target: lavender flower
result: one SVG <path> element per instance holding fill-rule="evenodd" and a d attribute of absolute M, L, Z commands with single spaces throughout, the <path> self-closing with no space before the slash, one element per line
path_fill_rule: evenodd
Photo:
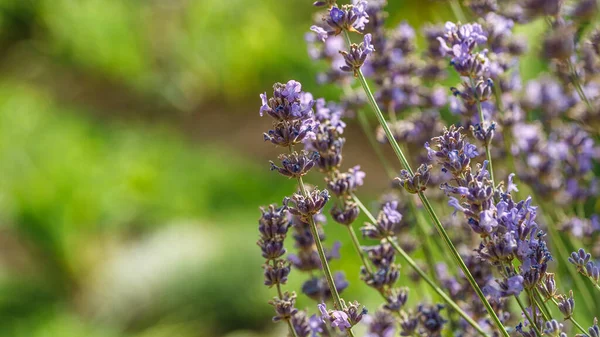
<path fill-rule="evenodd" d="M 558 307 L 560 311 L 564 316 L 565 320 L 570 318 L 573 314 L 575 303 L 573 296 L 573 292 L 571 289 L 568 297 L 564 295 L 559 295 L 558 298 Z"/>
<path fill-rule="evenodd" d="M 593 326 L 588 329 L 589 335 L 589 337 L 600 337 L 600 328 L 598 325 L 598 319 L 594 317 Z M 583 334 L 577 334 L 576 337 L 584 337 L 587 335 Z"/>
<path fill-rule="evenodd" d="M 372 38 L 371 34 L 365 34 L 363 42 L 358 45 L 356 44 L 351 44 L 349 52 L 345 51 L 339 51 L 343 56 L 345 61 L 345 65 L 341 66 L 340 69 L 347 72 L 353 72 L 355 77 L 357 77 L 358 73 L 365 62 L 368 56 L 375 50 L 373 45 L 371 43 Z"/>
<path fill-rule="evenodd" d="M 282 297 L 283 298 L 276 297 L 268 303 L 275 307 L 276 316 L 273 317 L 273 321 L 276 322 L 282 320 L 288 320 L 299 311 L 295 307 L 296 295 L 294 292 L 290 293 L 289 292 L 285 292 Z"/>
<path fill-rule="evenodd" d="M 361 228 L 364 236 L 374 239 L 384 239 L 388 237 L 394 235 L 394 227 L 399 224 L 402 219 L 402 215 L 396 210 L 398 203 L 394 201 L 385 204 L 379 214 L 377 218 L 377 224 L 366 223 L 364 227 Z"/>
<path fill-rule="evenodd" d="M 432 167 L 431 165 L 424 165 L 422 163 L 412 177 L 407 170 L 402 170 L 400 173 L 400 177 L 396 178 L 404 188 L 408 192 L 414 194 L 424 191 L 427 187 L 430 177 L 430 171 Z"/>
<path fill-rule="evenodd" d="M 262 101 L 262 105 L 259 112 L 261 116 L 266 113 L 277 121 L 286 121 L 303 120 L 312 117 L 312 108 L 314 104 L 313 100 L 308 98 L 305 93 L 301 91 L 301 83 L 290 79 L 286 84 L 276 83 L 273 87 L 273 97 L 268 98 L 266 92 L 260 95 Z"/>
<path fill-rule="evenodd" d="M 318 308 L 321 314 L 321 319 L 322 317 L 323 322 L 329 322 L 333 328 L 338 327 L 340 331 L 344 331 L 352 326 L 349 321 L 349 317 L 344 311 L 338 310 L 327 310 L 325 303 L 320 303 L 322 304 L 318 304 Z"/>
<path fill-rule="evenodd" d="M 489 296 L 490 296 L 496 301 L 503 297 L 514 296 L 518 296 L 523 290 L 523 284 L 524 278 L 520 275 L 516 275 L 504 279 L 500 281 L 496 280 L 496 284 L 487 286 L 483 288 L 484 293 Z"/>
<path fill-rule="evenodd" d="M 396 323 L 394 318 L 391 313 L 385 310 L 380 310 L 375 311 L 375 314 L 370 316 L 368 321 L 367 337 L 394 337 L 396 330 Z"/>
<path fill-rule="evenodd" d="M 543 332 L 549 336 L 556 337 L 567 337 L 566 333 L 562 332 L 563 326 L 564 328 L 563 324 L 562 324 L 557 321 L 553 319 L 554 320 L 548 321 L 546 322 L 544 328 Z"/>
<path fill-rule="evenodd" d="M 309 153 L 305 151 L 301 151 L 300 153 L 296 152 L 289 154 L 281 154 L 279 158 L 281 162 L 281 167 L 277 166 L 270 160 L 271 170 L 275 170 L 284 176 L 291 178 L 296 178 L 304 176 L 315 164 L 319 157 L 319 153 L 315 152 Z"/>
<path fill-rule="evenodd" d="M 318 189 L 314 189 L 305 196 L 299 193 L 295 193 L 290 197 L 284 197 L 283 204 L 289 209 L 290 213 L 299 216 L 303 219 L 306 220 L 319 213 L 329 199 L 329 194 L 327 190 L 319 191 Z"/>
<path fill-rule="evenodd" d="M 366 11 L 367 1 L 358 0 L 352 5 L 344 5 L 340 8 L 334 4 L 329 10 L 328 15 L 322 19 L 327 23 L 327 28 L 323 28 L 318 26 L 311 26 L 311 30 L 317 32 L 322 40 L 325 40 L 328 36 L 339 35 L 342 31 L 359 32 L 363 30 L 369 21 L 367 12 Z"/>

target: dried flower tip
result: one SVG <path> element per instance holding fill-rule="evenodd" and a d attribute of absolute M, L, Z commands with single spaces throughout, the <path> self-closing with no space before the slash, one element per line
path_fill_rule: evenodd
<path fill-rule="evenodd" d="M 298 178 L 303 176 L 307 174 L 310 169 L 314 166 L 319 157 L 319 153 L 317 152 L 308 153 L 307 151 L 302 150 L 300 153 L 296 152 L 289 154 L 281 154 L 279 158 L 281 162 L 281 167 L 277 166 L 270 160 L 271 170 L 275 170 L 284 176 L 291 178 Z"/>
<path fill-rule="evenodd" d="M 413 176 L 411 176 L 409 172 L 403 169 L 400 173 L 400 177 L 395 178 L 406 191 L 410 193 L 415 194 L 426 190 L 428 182 L 430 178 L 430 171 L 432 167 L 431 165 L 427 165 L 421 164 Z"/>
<path fill-rule="evenodd" d="M 569 297 L 568 297 L 564 295 L 559 295 L 558 298 L 558 307 L 560 311 L 564 316 L 565 321 L 573 315 L 575 303 L 573 296 L 573 292 L 571 289 L 569 292 Z"/>
<path fill-rule="evenodd" d="M 341 208 L 336 204 L 331 208 L 330 213 L 334 221 L 340 224 L 348 226 L 352 224 L 356 219 L 360 213 L 358 206 L 353 202 L 344 200 Z"/>
<path fill-rule="evenodd" d="M 275 260 L 274 265 L 266 264 L 263 266 L 265 279 L 264 284 L 269 287 L 280 284 L 286 284 L 288 276 L 290 272 L 290 263 L 283 260 Z"/>
<path fill-rule="evenodd" d="M 296 295 L 294 292 L 290 293 L 285 291 L 282 298 L 276 297 L 272 300 L 268 303 L 275 307 L 276 316 L 273 317 L 273 321 L 276 322 L 282 320 L 288 320 L 299 311 L 295 307 Z"/>
<path fill-rule="evenodd" d="M 372 38 L 371 34 L 366 34 L 364 37 L 363 42 L 358 45 L 356 44 L 351 44 L 349 52 L 345 51 L 339 51 L 343 56 L 346 65 L 341 66 L 340 69 L 347 72 L 352 72 L 356 78 L 362 66 L 365 62 L 368 56 L 375 50 L 373 45 L 371 43 Z"/>
<path fill-rule="evenodd" d="M 291 198 L 285 197 L 282 203 L 289 208 L 290 213 L 301 217 L 302 220 L 306 221 L 310 221 L 314 215 L 319 213 L 329 199 L 329 194 L 327 190 L 319 191 L 317 188 L 309 192 L 307 196 L 298 193 L 294 193 Z"/>

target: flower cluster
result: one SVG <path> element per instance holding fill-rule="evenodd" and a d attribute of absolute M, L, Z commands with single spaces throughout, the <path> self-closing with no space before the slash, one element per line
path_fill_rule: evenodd
<path fill-rule="evenodd" d="M 460 12 L 468 7 L 477 18 L 477 22 L 430 24 L 419 30 L 405 22 L 395 23 L 385 10 L 386 0 L 354 0 L 344 5 L 335 0 L 317 0 L 314 5 L 321 8 L 306 38 L 310 58 L 328 65 L 317 77 L 318 84 L 333 84 L 344 91 L 339 100 L 314 99 L 295 81 L 275 85 L 272 97 L 262 94 L 260 113 L 273 118 L 273 128 L 264 134 L 264 140 L 287 150 L 270 169 L 298 182 L 298 191 L 285 198 L 281 207 L 274 205 L 263 211 L 259 227 L 266 285 L 280 290 L 273 302 L 277 320 L 287 321 L 298 337 L 352 336 L 356 323 L 367 324 L 367 337 L 475 335 L 509 336 L 510 331 L 525 337 L 573 335 L 576 328 L 584 336 L 600 337 L 597 321 L 588 315 L 600 309 L 593 299 L 600 286 L 600 264 L 591 257 L 600 255 L 600 219 L 597 215 L 600 111 L 600 30 L 593 19 L 599 10 L 597 1 L 488 0 L 448 1 L 457 18 L 470 17 Z M 324 249 L 324 226 L 327 206 L 331 218 L 346 229 L 360 263 L 360 279 L 382 299 L 382 305 L 370 315 L 358 302 L 344 302 L 338 294 L 349 286 L 342 273 L 331 273 L 328 262 L 339 257 L 339 243 Z M 374 216 L 359 198 L 359 188 L 365 184 L 365 173 L 342 150 L 354 138 L 345 126 L 354 115 L 393 183 L 383 192 Z M 316 301 L 314 317 L 295 308 L 296 294 L 281 291 L 292 269 L 310 273 L 310 278 L 302 284 L 302 294 Z M 446 305 L 409 302 L 409 288 L 418 284 L 437 293 Z M 524 82 L 521 76 L 523 54 L 539 53 L 544 72 Z M 536 20 L 547 28 L 537 44 L 518 34 L 520 25 Z M 304 184 L 302 178 L 315 168 L 323 174 L 327 191 Z M 361 228 L 363 239 L 377 241 L 364 247 L 351 226 L 362 214 L 370 220 Z M 461 85 L 448 88 L 441 84 L 450 71 L 461 77 Z M 283 241 L 291 227 L 295 252 L 287 256 Z M 381 146 L 392 146 L 401 166 L 391 164 Z M 371 107 L 379 123 L 378 128 L 370 128 L 366 110 Z M 409 270 L 400 274 L 400 259 L 406 260 Z M 424 45 L 417 44 L 419 31 L 424 35 Z M 433 236 L 432 224 L 442 237 Z M 571 247 L 582 247 L 568 256 Z M 361 43 L 351 43 L 360 34 Z M 458 122 L 443 128 L 447 121 Z M 451 207 L 441 207 L 442 199 Z M 586 332 L 584 321 L 592 325 Z"/>

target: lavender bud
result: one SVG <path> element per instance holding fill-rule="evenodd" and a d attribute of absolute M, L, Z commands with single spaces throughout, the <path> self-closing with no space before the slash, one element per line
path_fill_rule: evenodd
<path fill-rule="evenodd" d="M 340 208 L 337 203 L 331 208 L 330 213 L 334 221 L 340 224 L 348 226 L 354 222 L 360 213 L 360 211 L 356 203 L 349 201 L 343 201 L 343 208 Z"/>
<path fill-rule="evenodd" d="M 483 128 L 481 124 L 476 124 L 471 126 L 471 131 L 473 135 L 473 137 L 480 141 L 483 145 L 488 146 L 491 142 L 492 138 L 493 138 L 496 125 L 493 121 L 490 126 L 486 129 Z"/>
<path fill-rule="evenodd" d="M 560 323 L 554 319 L 546 322 L 545 325 L 543 332 L 549 336 L 554 337 L 567 337 L 566 333 L 562 332 L 563 326 L 564 325 Z"/>
<path fill-rule="evenodd" d="M 403 169 L 400 173 L 400 177 L 395 178 L 404 188 L 408 192 L 414 194 L 421 192 L 426 190 L 430 177 L 430 171 L 432 167 L 431 165 L 427 165 L 421 164 L 413 176 L 411 177 L 409 172 Z"/>
<path fill-rule="evenodd" d="M 565 320 L 570 318 L 573 314 L 575 303 L 573 296 L 573 292 L 571 289 L 569 292 L 569 298 L 564 295 L 559 295 L 558 298 L 558 307 L 560 311 L 564 316 Z"/>
<path fill-rule="evenodd" d="M 351 328 L 351 323 L 349 322 L 349 318 L 347 314 L 343 311 L 337 310 L 327 310 L 325 303 L 321 303 L 317 305 L 320 312 L 323 322 L 329 322 L 333 328 L 338 327 L 340 331 L 344 331 L 347 329 Z"/>
<path fill-rule="evenodd" d="M 393 336 L 395 332 L 396 321 L 390 312 L 380 309 L 372 315 L 369 323 L 367 331 L 369 336 Z"/>
<path fill-rule="evenodd" d="M 305 282 L 302 286 L 302 293 L 306 295 L 310 298 L 316 301 L 327 300 L 331 299 L 332 295 L 327 282 L 325 278 L 321 278 L 313 277 Z M 349 282 L 346 279 L 344 273 L 340 272 L 336 272 L 334 275 L 334 283 L 336 288 L 339 293 L 341 293 L 349 286 Z"/>
<path fill-rule="evenodd" d="M 360 166 L 355 166 L 345 173 L 335 172 L 332 179 L 327 179 L 328 189 L 335 195 L 339 197 L 348 195 L 356 190 L 357 187 L 362 186 L 364 182 L 364 178 L 366 174 L 360 170 Z"/>
<path fill-rule="evenodd" d="M 401 332 L 401 336 L 414 336 L 418 327 L 419 323 L 419 320 L 420 316 L 415 315 L 411 312 L 407 313 L 403 313 L 401 318 L 400 321 Z"/>
<path fill-rule="evenodd" d="M 543 55 L 548 59 L 568 60 L 573 54 L 575 50 L 574 34 L 576 32 L 572 26 L 559 26 L 553 29 L 546 37 L 543 44 Z"/>
<path fill-rule="evenodd" d="M 320 191 L 316 189 L 311 190 L 306 197 L 298 193 L 294 193 L 291 198 L 285 197 L 282 203 L 289 208 L 290 213 L 301 217 L 302 220 L 308 221 L 315 215 L 319 213 L 329 199 L 329 194 L 327 190 Z"/>
<path fill-rule="evenodd" d="M 391 265 L 380 268 L 372 273 L 369 273 L 363 266 L 361 269 L 361 278 L 367 285 L 376 289 L 382 289 L 387 286 L 392 286 L 398 279 L 400 275 L 397 265 Z"/>
<path fill-rule="evenodd" d="M 476 146 L 466 141 L 465 137 L 462 133 L 462 127 L 456 128 L 453 124 L 449 129 L 445 129 L 442 135 L 431 139 L 433 147 L 428 143 L 424 143 L 428 153 L 428 158 L 435 161 L 442 166 L 442 172 L 449 172 L 454 176 L 460 176 L 465 173 L 470 164 L 470 160 L 478 155 Z"/>
<path fill-rule="evenodd" d="M 295 307 L 296 295 L 294 292 L 290 293 L 285 291 L 282 298 L 276 297 L 272 300 L 268 303 L 275 307 L 276 316 L 273 317 L 273 321 L 276 322 L 282 320 L 288 320 L 299 311 Z"/>
<path fill-rule="evenodd" d="M 560 12 L 561 5 L 564 0 L 523 0 L 520 4 L 526 15 L 531 18 L 538 16 L 557 16 Z"/>
<path fill-rule="evenodd" d="M 285 236 L 291 224 L 290 216 L 286 206 L 278 207 L 274 204 L 268 206 L 268 210 L 262 207 L 260 209 L 262 213 L 261 217 L 259 220 L 259 232 L 264 239 L 273 239 L 281 236 Z"/>
<path fill-rule="evenodd" d="M 600 337 L 600 328 L 598 325 L 598 319 L 594 317 L 593 326 L 588 329 L 589 335 L 589 337 Z M 577 334 L 576 337 L 588 337 L 584 334 Z"/>
<path fill-rule="evenodd" d="M 261 116 L 266 113 L 277 121 L 289 121 L 306 119 L 312 117 L 312 108 L 314 104 L 314 100 L 312 100 L 312 95 L 301 91 L 301 84 L 294 80 L 290 80 L 286 84 L 276 83 L 273 87 L 273 97 L 267 98 L 266 92 L 260 95 L 262 101 L 262 105 L 259 112 Z"/>
<path fill-rule="evenodd" d="M 356 301 L 352 302 L 350 302 L 350 303 L 344 310 L 344 311 L 347 315 L 351 326 L 353 326 L 360 322 L 365 314 L 367 314 L 367 310 L 366 307 L 362 306 Z"/>
<path fill-rule="evenodd" d="M 360 228 L 364 236 L 374 239 L 384 239 L 389 236 L 393 236 L 394 232 L 395 226 L 399 224 L 402 219 L 402 215 L 396 210 L 398 204 L 396 201 L 392 201 L 385 204 L 382 211 L 379 213 L 376 224 L 366 223 L 364 227 Z"/>
<path fill-rule="evenodd" d="M 586 276 L 587 276 L 596 284 L 598 284 L 600 280 L 600 268 L 592 262 L 591 261 L 586 264 Z"/>
<path fill-rule="evenodd" d="M 274 265 L 266 264 L 263 266 L 265 279 L 264 284 L 269 287 L 279 284 L 286 284 L 288 276 L 290 272 L 290 263 L 283 260 L 275 260 Z"/>
<path fill-rule="evenodd" d="M 363 42 L 358 45 L 353 43 L 350 47 L 350 52 L 344 51 L 340 51 L 344 58 L 345 65 L 341 66 L 340 69 L 347 72 L 353 72 L 355 77 L 357 77 L 359 71 L 369 55 L 375 50 L 373 45 L 371 43 L 372 38 L 371 34 L 365 34 Z"/>
<path fill-rule="evenodd" d="M 547 299 L 554 298 L 556 295 L 557 289 L 554 274 L 550 273 L 546 273 L 541 283 L 538 284 L 538 288 L 546 300 Z"/>
<path fill-rule="evenodd" d="M 310 321 L 307 315 L 307 311 L 302 310 L 293 315 L 291 322 L 294 329 L 298 337 L 308 337 L 312 331 Z"/>
<path fill-rule="evenodd" d="M 386 302 L 387 302 L 384 306 L 384 308 L 392 312 L 396 311 L 400 311 L 406 303 L 408 299 L 408 288 L 394 288 L 388 296 L 386 296 Z"/>
<path fill-rule="evenodd" d="M 379 268 L 384 267 L 390 266 L 394 262 L 395 258 L 395 251 L 389 243 L 386 242 L 379 245 L 372 247 L 368 247 L 364 248 L 364 251 L 367 252 L 367 256 L 374 266 Z"/>
<path fill-rule="evenodd" d="M 572 18 L 578 21 L 587 21 L 593 18 L 597 14 L 598 10 L 598 4 L 596 0 L 581 0 L 575 6 L 570 14 Z"/>
<path fill-rule="evenodd" d="M 571 256 L 568 259 L 569 262 L 575 265 L 580 273 L 585 273 L 586 269 L 586 264 L 590 261 L 591 255 L 591 254 L 585 252 L 584 248 L 580 248 L 577 252 L 572 252 Z"/>
<path fill-rule="evenodd" d="M 283 242 L 283 238 L 269 239 L 261 239 L 257 243 L 258 246 L 261 247 L 262 253 L 262 257 L 268 260 L 273 260 L 277 259 L 282 256 L 286 253 Z"/>
<path fill-rule="evenodd" d="M 315 164 L 319 157 L 319 153 L 315 152 L 309 153 L 303 150 L 300 153 L 296 152 L 289 154 L 284 154 L 278 155 L 282 166 L 280 167 L 276 165 L 270 160 L 271 170 L 275 170 L 284 176 L 291 178 L 298 178 L 304 176 Z"/>
<path fill-rule="evenodd" d="M 283 121 L 275 122 L 273 129 L 264 134 L 264 141 L 269 141 L 277 146 L 286 147 L 292 146 L 301 143 L 306 139 L 311 139 L 315 137 L 315 131 L 318 125 L 313 119 L 309 118 L 303 120 Z"/>
<path fill-rule="evenodd" d="M 440 333 L 444 325 L 447 321 L 440 316 L 440 310 L 444 308 L 444 305 L 428 306 L 424 305 L 420 305 L 418 308 L 419 319 L 421 324 L 424 328 L 429 336 L 438 336 Z"/>

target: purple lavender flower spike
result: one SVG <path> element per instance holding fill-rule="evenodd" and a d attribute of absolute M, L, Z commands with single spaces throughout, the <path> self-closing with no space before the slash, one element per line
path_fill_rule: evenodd
<path fill-rule="evenodd" d="M 375 50 L 373 45 L 371 44 L 372 38 L 371 34 L 365 34 L 363 42 L 358 45 L 356 44 L 351 44 L 349 52 L 345 51 L 340 51 L 340 52 L 344 58 L 345 65 L 341 66 L 340 69 L 347 72 L 353 72 L 355 77 L 357 77 L 358 73 L 370 54 Z"/>
<path fill-rule="evenodd" d="M 351 323 L 350 325 L 348 314 L 343 311 L 337 310 L 327 310 L 325 303 L 318 304 L 318 308 L 321 314 L 322 320 L 325 322 L 329 322 L 332 327 L 337 327 L 340 331 L 344 331 L 347 329 L 351 328 Z"/>

